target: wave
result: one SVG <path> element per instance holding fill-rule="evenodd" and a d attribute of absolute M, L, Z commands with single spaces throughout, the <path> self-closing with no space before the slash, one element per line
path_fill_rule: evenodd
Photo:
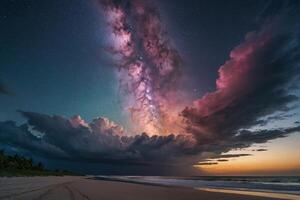
<path fill-rule="evenodd" d="M 264 192 L 286 194 L 299 195 L 300 200 L 300 177 L 298 176 L 247 176 L 214 176 L 192 177 L 175 177 L 153 176 L 106 176 L 106 178 L 117 180 L 139 183 L 153 184 L 173 186 L 182 186 L 195 188 L 200 189 L 225 189 L 239 191 L 243 191 Z"/>

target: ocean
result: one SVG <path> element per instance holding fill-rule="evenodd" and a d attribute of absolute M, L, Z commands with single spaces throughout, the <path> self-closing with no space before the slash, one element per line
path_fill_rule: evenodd
<path fill-rule="evenodd" d="M 172 186 L 181 186 L 210 191 L 217 192 L 224 192 L 244 194 L 262 196 L 274 197 L 290 199 L 300 199 L 300 176 L 204 176 L 182 177 L 149 176 L 101 176 L 98 178 L 104 178 L 114 180 L 146 184 L 154 184 Z"/>

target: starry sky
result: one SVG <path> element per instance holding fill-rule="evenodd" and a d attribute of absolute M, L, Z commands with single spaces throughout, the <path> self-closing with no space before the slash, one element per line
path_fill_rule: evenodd
<path fill-rule="evenodd" d="M 93 173 L 163 174 L 167 172 L 178 174 L 299 174 L 300 162 L 290 162 L 300 156 L 296 143 L 300 141 L 299 132 L 300 110 L 298 106 L 300 62 L 298 1 L 260 1 L 246 0 L 214 1 L 196 0 L 133 1 L 59 0 L 1 0 L 0 8 L 0 145 L 9 152 L 32 156 L 54 168 L 60 167 Z M 144 78 L 151 84 L 145 88 L 147 100 L 151 99 L 146 108 L 138 109 L 141 103 L 138 97 L 144 91 L 131 89 Z M 273 163 L 279 168 L 272 171 L 263 163 Z M 142 79 L 134 77 L 139 71 L 138 64 L 143 68 Z M 285 159 L 278 159 L 276 155 L 289 154 Z M 172 156 L 166 163 L 164 154 Z M 222 159 L 227 162 L 215 162 Z M 154 33 L 148 32 L 151 27 Z M 152 96 L 148 97 L 148 89 Z"/>
<path fill-rule="evenodd" d="M 115 89 L 117 84 L 106 53 L 103 48 L 105 42 L 104 29 L 105 24 L 98 10 L 88 1 L 16 1 L 1 1 L 1 61 L 1 80 L 14 94 L 14 98 L 5 97 L 1 98 L 2 111 L 0 116 L 3 121 L 9 118 L 23 120 L 14 110 L 22 109 L 45 113 L 58 114 L 69 116 L 79 113 L 85 118 L 91 119 L 101 114 L 122 122 L 119 115 L 121 107 L 117 106 L 118 102 L 117 90 Z M 195 92 L 195 97 L 202 95 L 209 90 L 214 90 L 218 67 L 228 58 L 228 54 L 233 47 L 243 40 L 245 34 L 257 26 L 255 19 L 261 11 L 261 3 L 251 1 L 235 2 L 231 4 L 216 2 L 191 1 L 191 3 L 164 1 L 159 5 L 164 15 L 170 34 L 174 39 L 184 58 L 185 64 L 189 73 L 194 76 L 193 81 L 188 87 Z M 242 18 L 235 17 L 243 12 Z M 219 32 L 223 32 L 220 38 Z"/>
<path fill-rule="evenodd" d="M 23 120 L 14 110 L 19 109 L 27 109 L 39 112 L 65 115 L 68 116 L 78 113 L 90 119 L 101 113 L 118 119 L 118 111 L 116 91 L 114 89 L 116 84 L 114 80 L 113 73 L 107 66 L 101 42 L 103 38 L 100 18 L 88 2 L 82 1 L 47 1 L 43 2 L 35 1 L 3 1 L 1 7 L 1 55 L 1 80 L 13 94 L 11 97 L 5 97 L 1 98 L 2 111 L 1 116 L 2 121 L 8 118 Z"/>

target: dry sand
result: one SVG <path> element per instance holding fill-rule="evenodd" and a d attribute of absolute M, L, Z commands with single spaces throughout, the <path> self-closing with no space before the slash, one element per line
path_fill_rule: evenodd
<path fill-rule="evenodd" d="M 190 188 L 157 186 L 153 185 L 145 185 L 133 183 L 100 180 L 96 180 L 86 177 L 78 177 L 66 176 L 64 177 L 26 177 L 0 178 L 0 199 L 32 200 L 238 200 L 254 200 L 273 199 L 271 198 L 267 198 L 234 194 L 230 194 L 215 192 L 201 191 Z"/>

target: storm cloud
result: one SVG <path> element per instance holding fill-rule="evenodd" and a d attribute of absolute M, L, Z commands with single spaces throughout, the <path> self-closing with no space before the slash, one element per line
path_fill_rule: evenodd
<path fill-rule="evenodd" d="M 254 130 L 249 128 L 266 123 L 260 119 L 273 115 L 267 122 L 275 118 L 275 116 L 292 109 L 291 103 L 295 102 L 299 98 L 289 90 L 290 86 L 294 84 L 298 84 L 300 72 L 300 55 L 299 36 L 295 24 L 282 17 L 278 17 L 263 26 L 260 31 L 251 32 L 247 34 L 244 42 L 233 49 L 230 53 L 230 58 L 219 70 L 219 77 L 216 81 L 216 91 L 208 93 L 194 102 L 192 106 L 187 106 L 181 114 L 186 120 L 186 131 L 194 135 L 200 144 L 215 143 L 234 148 L 249 146 L 254 143 L 263 143 L 273 138 L 284 137 L 290 132 L 295 132 L 300 130 L 292 130 L 287 129 L 283 130 Z"/>
<path fill-rule="evenodd" d="M 21 112 L 22 115 L 28 119 L 28 123 L 23 125 L 19 126 L 11 122 L 2 122 L 0 125 L 0 131 L 1 143 L 10 145 L 41 154 L 45 156 L 55 154 L 59 158 L 64 158 L 72 160 L 77 160 L 95 162 L 106 162 L 110 163 L 115 162 L 123 163 L 121 162 L 140 164 L 144 164 L 148 162 L 159 161 L 161 162 L 167 158 L 171 160 L 178 156 L 188 152 L 193 148 L 193 144 L 188 136 L 181 135 L 155 136 L 149 136 L 145 133 L 134 136 L 122 135 L 123 128 L 104 118 L 100 118 L 94 119 L 91 123 L 87 124 L 74 125 L 74 117 L 69 119 L 59 116 L 52 116 L 30 112 Z M 38 132 L 42 135 L 35 135 L 31 132 Z M 55 153 L 53 149 L 57 150 Z"/>
<path fill-rule="evenodd" d="M 95 119 L 90 123 L 83 122 L 82 118 L 80 124 L 74 124 L 74 118 L 78 119 L 78 116 L 68 119 L 61 116 L 52 116 L 30 112 L 20 112 L 27 119 L 27 123 L 19 126 L 10 121 L 0 123 L 0 143 L 10 146 L 15 147 L 39 156 L 50 158 L 86 162 L 149 165 L 166 165 L 179 163 L 183 160 L 190 160 L 185 163 L 181 163 L 188 165 L 193 164 L 204 158 L 191 159 L 186 159 L 205 152 L 213 152 L 212 159 L 220 159 L 244 156 L 249 156 L 252 154 L 227 154 L 221 155 L 221 153 L 229 150 L 235 147 L 245 147 L 255 143 L 263 143 L 269 140 L 286 136 L 290 133 L 299 131 L 300 127 L 289 128 L 278 130 L 266 130 L 255 133 L 251 132 L 244 133 L 226 142 L 220 143 L 217 147 L 215 144 L 209 143 L 205 144 L 197 142 L 191 135 L 182 134 L 178 135 L 171 134 L 166 136 L 150 136 L 145 133 L 133 136 L 129 136 L 123 132 L 123 128 L 105 118 L 99 118 Z"/>

